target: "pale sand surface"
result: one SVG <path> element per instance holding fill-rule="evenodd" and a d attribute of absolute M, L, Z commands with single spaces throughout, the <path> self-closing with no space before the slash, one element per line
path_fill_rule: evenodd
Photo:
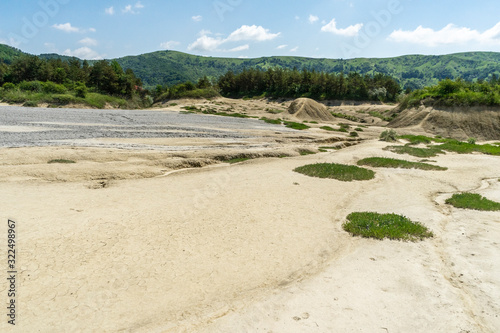
<path fill-rule="evenodd" d="M 356 146 L 318 155 L 258 159 L 234 165 L 212 164 L 206 168 L 174 171 L 183 166 L 167 164 L 173 159 L 198 161 L 211 154 L 176 157 L 153 151 L 136 152 L 93 148 L 26 148 L 1 150 L 0 208 L 1 234 L 6 236 L 8 217 L 18 222 L 18 325 L 14 329 L 0 320 L 0 332 L 426 332 L 496 332 L 500 330 L 500 214 L 453 209 L 443 201 L 457 191 L 473 191 L 500 202 L 500 158 L 483 155 L 441 155 L 431 159 L 450 169 L 444 172 L 377 168 L 375 180 L 349 183 L 312 178 L 293 172 L 296 167 L 315 162 L 355 163 L 363 157 L 380 156 L 420 160 L 383 151 L 387 143 L 371 140 Z M 428 226 L 435 234 L 435 238 L 415 243 L 354 238 L 341 229 L 346 216 L 352 211 L 372 211 L 403 214 Z M 45 164 L 51 158 L 72 158 L 79 161 L 73 165 Z M 8 282 L 1 278 L 0 295 L 6 300 Z M 1 247 L 6 252 L 6 238 L 2 236 Z"/>

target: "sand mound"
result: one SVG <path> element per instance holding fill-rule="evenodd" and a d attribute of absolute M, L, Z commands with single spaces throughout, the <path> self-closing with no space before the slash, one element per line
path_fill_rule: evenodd
<path fill-rule="evenodd" d="M 430 107 L 422 107 L 415 109 L 409 109 L 404 111 L 387 126 L 394 128 L 419 127 L 432 134 L 463 140 L 472 137 L 482 140 L 496 140 L 500 139 L 500 109 L 496 108 L 477 107 L 465 108 L 442 108 L 438 109 Z"/>
<path fill-rule="evenodd" d="M 307 120 L 335 121 L 335 119 L 328 111 L 324 105 L 317 102 L 311 99 L 305 98 L 299 98 L 292 103 L 288 109 L 288 113 L 300 119 Z"/>

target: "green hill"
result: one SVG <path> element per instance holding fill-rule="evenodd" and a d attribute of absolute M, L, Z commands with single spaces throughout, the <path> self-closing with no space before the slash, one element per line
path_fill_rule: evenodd
<path fill-rule="evenodd" d="M 188 81 L 197 82 L 199 78 L 205 76 L 215 79 L 229 71 L 239 72 L 246 68 L 255 68 L 266 69 L 275 67 L 305 69 L 333 73 L 347 73 L 355 71 L 361 74 L 373 74 L 380 73 L 389 75 L 397 79 L 403 88 L 415 89 L 437 84 L 439 80 L 447 78 L 455 79 L 459 77 L 469 81 L 474 81 L 488 79 L 494 74 L 500 77 L 500 53 L 488 52 L 472 52 L 438 56 L 410 55 L 391 58 L 361 58 L 345 60 L 341 59 L 322 59 L 298 57 L 266 57 L 250 59 L 206 57 L 192 55 L 175 51 L 160 51 L 136 56 L 129 56 L 115 59 L 125 70 L 129 68 L 142 80 L 146 88 L 151 88 L 157 85 L 171 85 Z M 8 46 L 0 45 L 0 60 L 8 63 L 25 53 Z M 59 58 L 66 61 L 69 57 L 53 54 L 43 54 L 41 58 Z"/>
<path fill-rule="evenodd" d="M 7 64 L 9 64 L 16 59 L 24 55 L 25 55 L 25 53 L 15 48 L 6 45 L 0 44 L 0 63 L 3 62 Z"/>
<path fill-rule="evenodd" d="M 305 69 L 333 73 L 347 73 L 355 71 L 361 74 L 374 74 L 378 73 L 387 74 L 397 79 L 404 88 L 416 89 L 435 84 L 440 80 L 447 78 L 453 79 L 460 77 L 466 80 L 473 81 L 480 79 L 488 79 L 493 74 L 500 75 L 500 53 L 486 52 L 479 52 L 463 53 L 439 56 L 410 55 L 392 58 L 360 58 L 347 60 L 337 59 L 321 59 L 297 57 L 267 57 L 252 59 L 220 58 L 196 56 L 174 51 L 160 51 L 152 53 L 116 59 L 123 68 L 131 68 L 143 81 L 145 86 L 150 87 L 160 84 L 173 84 L 188 81 L 196 82 L 200 77 L 207 76 L 211 78 L 216 78 L 230 70 L 238 72 L 246 68 L 254 67 L 264 69 L 273 67 Z"/>

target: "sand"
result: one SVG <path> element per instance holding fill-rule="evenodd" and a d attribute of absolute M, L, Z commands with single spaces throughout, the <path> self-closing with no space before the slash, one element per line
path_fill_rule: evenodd
<path fill-rule="evenodd" d="M 354 163 L 359 159 L 372 156 L 403 157 L 383 150 L 387 144 L 371 138 L 379 128 L 366 130 L 366 141 L 345 149 L 312 155 L 283 158 L 266 157 L 235 164 L 219 163 L 196 169 L 163 168 L 147 161 L 174 159 L 153 151 L 127 151 L 92 148 L 30 148 L 1 150 L 0 208 L 1 234 L 6 235 L 8 217 L 18 224 L 18 325 L 13 329 L 4 318 L 0 323 L 1 332 L 381 332 L 497 332 L 500 328 L 500 245 L 500 214 L 453 209 L 443 203 L 455 192 L 472 191 L 500 202 L 500 158 L 478 154 L 466 155 L 446 154 L 433 158 L 438 165 L 448 167 L 448 172 L 377 168 L 377 177 L 371 181 L 346 183 L 334 180 L 315 179 L 293 172 L 295 167 L 318 162 Z M 403 214 L 428 226 L 435 234 L 434 238 L 415 243 L 354 238 L 343 231 L 341 226 L 350 211 L 368 211 Z M 55 156 L 79 159 L 75 165 L 45 165 L 43 161 Z M 0 293 L 7 300 L 7 281 L 1 278 Z M 104 185 L 98 178 L 99 172 L 106 173 Z M 177 159 L 212 158 L 192 155 Z M 295 150 L 297 142 L 291 139 L 287 143 Z M 7 253 L 5 236 L 0 247 Z"/>

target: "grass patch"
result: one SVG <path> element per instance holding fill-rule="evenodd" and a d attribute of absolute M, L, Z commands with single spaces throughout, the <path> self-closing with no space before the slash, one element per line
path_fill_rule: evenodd
<path fill-rule="evenodd" d="M 441 149 L 437 148 L 439 146 L 428 148 L 419 148 L 408 146 L 390 146 L 383 149 L 389 151 L 399 154 L 406 154 L 417 157 L 421 158 L 425 158 L 434 157 L 444 152 Z"/>
<path fill-rule="evenodd" d="M 340 146 L 333 146 L 331 147 L 319 147 L 319 149 L 326 150 L 339 150 L 343 148 Z"/>
<path fill-rule="evenodd" d="M 420 162 L 412 162 L 403 160 L 388 158 L 373 157 L 371 158 L 366 158 L 359 161 L 356 163 L 360 166 L 382 167 L 385 168 L 398 168 L 411 169 L 432 170 L 443 171 L 448 169 L 443 167 L 442 167 Z"/>
<path fill-rule="evenodd" d="M 331 113 L 334 117 L 349 120 L 355 122 L 360 122 L 360 119 L 354 116 L 348 115 L 343 113 L 339 113 L 331 112 Z"/>
<path fill-rule="evenodd" d="M 381 141 L 389 142 L 393 142 L 397 141 L 397 134 L 395 130 L 391 129 L 392 130 L 386 130 L 381 133 L 380 138 Z"/>
<path fill-rule="evenodd" d="M 395 214 L 382 214 L 371 212 L 356 212 L 348 215 L 347 220 L 343 225 L 343 229 L 353 235 L 368 238 L 373 238 L 381 240 L 386 238 L 393 240 L 413 241 L 422 240 L 426 238 L 433 237 L 433 233 L 420 223 L 411 221 L 407 217 Z"/>
<path fill-rule="evenodd" d="M 279 114 L 285 111 L 282 110 L 272 109 L 266 109 L 267 112 L 273 114 Z"/>
<path fill-rule="evenodd" d="M 271 119 L 264 117 L 263 117 L 259 119 L 265 122 L 270 124 L 274 124 L 278 125 L 282 124 L 282 121 L 279 119 Z"/>
<path fill-rule="evenodd" d="M 372 180 L 375 176 L 375 172 L 367 169 L 354 166 L 331 163 L 320 163 L 318 164 L 308 165 L 296 168 L 294 171 L 308 176 L 320 178 L 328 178 L 343 181 L 366 180 Z"/>
<path fill-rule="evenodd" d="M 299 150 L 299 153 L 301 156 L 312 155 L 317 153 L 309 150 Z"/>
<path fill-rule="evenodd" d="M 370 111 L 369 114 L 370 115 L 374 117 L 378 118 L 384 121 L 389 122 L 393 120 L 395 118 L 396 114 L 392 115 L 394 116 L 389 116 L 389 117 L 384 115 L 377 111 Z"/>
<path fill-rule="evenodd" d="M 291 128 L 297 130 L 305 130 L 310 128 L 309 126 L 302 123 L 293 122 L 285 121 L 284 123 L 286 127 Z"/>
<path fill-rule="evenodd" d="M 48 164 L 72 164 L 76 163 L 75 161 L 64 159 L 56 159 L 48 161 Z"/>
<path fill-rule="evenodd" d="M 455 194 L 450 198 L 446 200 L 446 204 L 449 204 L 457 208 L 471 209 L 475 210 L 484 211 L 500 211 L 500 203 L 495 202 L 485 198 L 478 194 L 468 193 L 462 193 L 458 194 Z"/>

